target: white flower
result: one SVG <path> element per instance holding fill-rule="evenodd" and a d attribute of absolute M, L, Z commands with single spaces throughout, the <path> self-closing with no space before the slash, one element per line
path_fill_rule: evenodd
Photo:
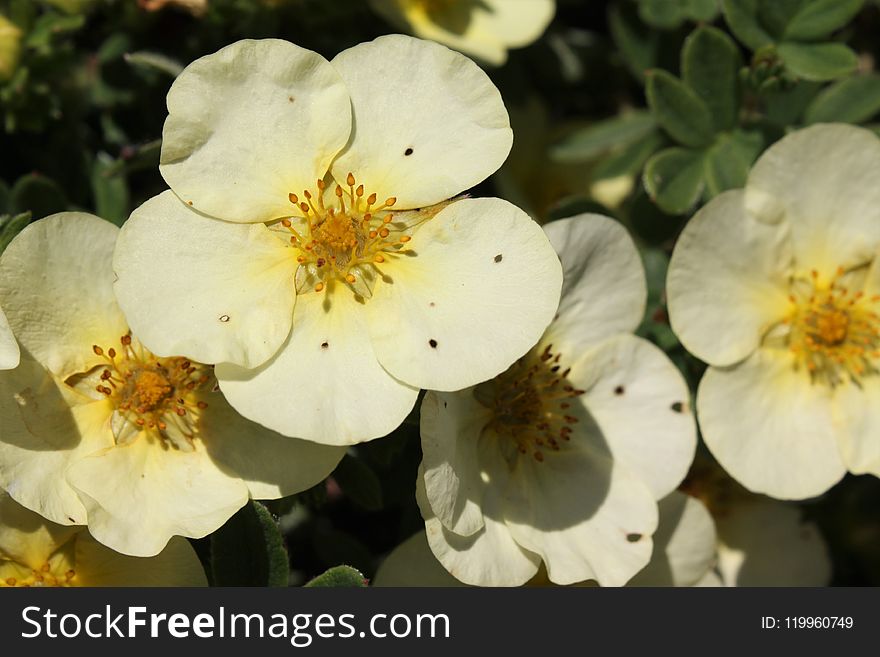
<path fill-rule="evenodd" d="M 374 9 L 393 24 L 422 38 L 437 41 L 492 65 L 499 66 L 505 63 L 508 49 L 523 47 L 532 43 L 542 35 L 555 14 L 555 0 L 369 0 Z"/>
<path fill-rule="evenodd" d="M 15 368 L 19 364 L 20 358 L 20 351 L 16 340 L 9 325 L 8 319 L 0 307 L 0 370 L 6 370 Z"/>
<path fill-rule="evenodd" d="M 709 449 L 727 471 L 749 490 L 784 499 L 802 499 L 820 494 L 836 483 L 846 472 L 880 474 L 880 293 L 880 139 L 870 131 L 847 125 L 818 125 L 793 133 L 768 149 L 753 167 L 745 189 L 721 194 L 699 211 L 686 227 L 673 253 L 668 276 L 669 313 L 673 329 L 687 349 L 710 365 L 699 387 L 696 405 L 702 432 Z"/>
<path fill-rule="evenodd" d="M 563 585 L 593 578 L 603 585 L 622 585 L 647 564 L 657 523 L 657 501 L 674 490 L 687 471 L 695 449 L 695 427 L 684 379 L 664 354 L 651 343 L 631 335 L 643 316 L 646 296 L 644 272 L 634 244 L 619 223 L 595 214 L 549 223 L 545 228 L 563 263 L 564 283 L 558 315 L 536 347 L 501 375 L 474 388 L 452 393 L 428 392 L 420 409 L 423 459 L 417 483 L 417 497 L 426 525 L 428 540 L 435 555 L 452 574 L 465 583 L 484 585 L 519 585 L 533 577 L 543 561 L 550 581 Z"/>
<path fill-rule="evenodd" d="M 197 555 L 185 539 L 175 538 L 156 556 L 147 559 L 121 555 L 100 544 L 83 527 L 66 527 L 50 522 L 21 506 L 7 495 L 0 493 L 0 587 L 64 587 L 159 586 L 192 587 L 207 586 L 205 575 Z"/>
<path fill-rule="evenodd" d="M 511 133 L 501 97 L 484 73 L 466 58 L 436 44 L 397 35 L 352 47 L 328 62 L 314 53 L 279 40 L 241 41 L 188 65 L 169 92 L 160 171 L 172 189 L 142 205 L 123 227 L 114 261 L 119 302 L 135 333 L 158 355 L 180 354 L 214 364 L 221 389 L 238 412 L 283 434 L 331 444 L 350 444 L 382 436 L 397 427 L 414 405 L 419 388 L 450 390 L 472 385 L 503 370 L 537 340 L 555 312 L 561 278 L 558 260 L 542 231 L 522 211 L 500 199 L 446 200 L 484 179 L 501 164 L 510 149 Z"/>
<path fill-rule="evenodd" d="M 280 436 L 238 416 L 215 389 L 211 367 L 180 357 L 155 357 L 131 335 L 113 296 L 112 252 L 119 229 L 95 216 L 65 212 L 33 223 L 14 238 L 0 258 L 0 297 L 25 356 L 17 369 L 0 374 L 0 486 L 22 505 L 61 525 L 88 524 L 93 537 L 117 551 L 138 557 L 158 554 L 173 535 L 203 537 L 218 528 L 251 498 L 276 498 L 309 488 L 330 473 L 342 456 L 344 450 Z"/>

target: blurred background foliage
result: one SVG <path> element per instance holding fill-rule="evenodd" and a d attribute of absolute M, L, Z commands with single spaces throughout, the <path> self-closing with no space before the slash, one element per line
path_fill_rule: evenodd
<path fill-rule="evenodd" d="M 695 208 L 722 191 L 741 186 L 757 155 L 789 130 L 820 121 L 860 123 L 880 133 L 880 77 L 874 69 L 880 50 L 880 1 L 864 0 L 557 0 L 556 17 L 537 43 L 511 52 L 504 67 L 486 69 L 506 99 L 515 133 L 514 149 L 501 171 L 474 190 L 474 195 L 498 195 L 519 204 L 540 222 L 590 210 L 616 217 L 632 231 L 642 250 L 648 276 L 649 308 L 639 333 L 663 347 L 695 387 L 703 366 L 685 353 L 668 326 L 663 289 L 667 262 L 676 236 Z M 85 210 L 120 225 L 137 205 L 166 188 L 157 170 L 166 93 L 176 74 L 189 62 L 241 38 L 281 37 L 330 58 L 357 43 L 394 31 L 364 0 L 0 0 L 0 251 L 29 220 L 65 210 Z M 420 455 L 417 413 L 387 438 L 354 447 L 329 480 L 294 498 L 247 506 L 210 538 L 194 542 L 215 584 L 364 585 L 386 553 L 423 526 L 412 492 Z M 801 505 L 830 543 L 835 585 L 880 584 L 880 480 L 850 476 L 824 496 Z M 337 564 L 349 564 L 361 572 L 341 568 L 312 579 Z"/>

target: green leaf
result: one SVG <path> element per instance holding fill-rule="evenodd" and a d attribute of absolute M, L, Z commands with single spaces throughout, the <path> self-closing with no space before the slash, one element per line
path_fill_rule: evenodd
<path fill-rule="evenodd" d="M 32 216 L 30 212 L 25 212 L 14 216 L 6 215 L 0 215 L 0 255 L 2 253 L 15 236 L 29 224 Z"/>
<path fill-rule="evenodd" d="M 722 8 L 725 19 L 732 32 L 738 39 L 752 50 L 756 50 L 773 43 L 774 39 L 761 24 L 758 18 L 758 0 L 722 0 Z"/>
<path fill-rule="evenodd" d="M 72 15 L 68 16 L 50 12 L 39 17 L 24 41 L 25 47 L 36 49 L 43 49 L 48 47 L 55 36 L 68 32 L 76 31 L 83 27 L 86 19 L 84 15 Z"/>
<path fill-rule="evenodd" d="M 144 51 L 124 54 L 124 60 L 131 65 L 144 67 L 160 71 L 175 79 L 182 71 L 184 67 L 181 63 L 165 55 L 159 53 Z"/>
<path fill-rule="evenodd" d="M 785 126 L 799 122 L 809 104 L 817 94 L 822 87 L 821 83 L 803 80 L 798 80 L 789 88 L 782 88 L 764 93 L 765 105 L 765 114 L 768 120 L 780 126 Z"/>
<path fill-rule="evenodd" d="M 666 140 L 656 129 L 643 138 L 611 153 L 599 163 L 593 171 L 592 180 L 596 181 L 626 175 L 634 175 L 640 172 L 648 158 L 652 155 L 663 145 Z"/>
<path fill-rule="evenodd" d="M 717 15 L 718 9 L 717 0 L 639 0 L 638 6 L 640 17 L 651 26 L 662 29 L 669 29 L 677 27 L 687 20 L 700 21 L 710 21 Z"/>
<path fill-rule="evenodd" d="M 66 197 L 62 189 L 51 179 L 38 174 L 28 174 L 18 179 L 11 190 L 10 195 L 9 209 L 12 214 L 19 214 L 27 211 L 31 212 L 34 218 L 42 218 L 66 210 L 68 205 Z"/>
<path fill-rule="evenodd" d="M 805 123 L 830 122 L 861 123 L 870 119 L 880 111 L 880 76 L 872 74 L 847 79 L 833 84 L 824 90 L 810 103 L 805 114 Z"/>
<path fill-rule="evenodd" d="M 372 469 L 360 459 L 346 454 L 335 469 L 333 476 L 341 489 L 354 503 L 369 511 L 376 511 L 382 508 L 382 490 L 380 481 Z"/>
<path fill-rule="evenodd" d="M 696 30 L 686 39 L 682 52 L 682 74 L 684 82 L 699 95 L 709 108 L 716 131 L 731 129 L 736 123 L 739 110 L 739 72 L 742 65 L 742 61 L 738 47 L 724 32 L 712 27 L 701 27 Z"/>
<path fill-rule="evenodd" d="M 646 165 L 642 181 L 652 200 L 665 212 L 672 214 L 684 214 L 695 205 L 703 191 L 704 186 L 703 175 L 704 152 L 683 148 L 669 148 L 658 153 L 651 158 Z"/>
<path fill-rule="evenodd" d="M 646 95 L 650 107 L 658 124 L 676 141 L 686 146 L 697 147 L 708 144 L 712 140 L 714 133 L 712 117 L 708 108 L 701 98 L 679 79 L 660 69 L 655 69 L 647 75 Z"/>
<path fill-rule="evenodd" d="M 804 4 L 805 0 L 759 0 L 757 16 L 760 23 L 776 41 L 780 40 L 786 28 L 789 23 Z"/>
<path fill-rule="evenodd" d="M 4 181 L 0 180 L 0 214 L 3 214 L 7 212 L 9 207 L 10 201 L 10 192 L 9 188 Z"/>
<path fill-rule="evenodd" d="M 660 36 L 655 30 L 651 30 L 639 21 L 634 8 L 630 4 L 619 3 L 612 5 L 609 11 L 609 26 L 613 41 L 633 75 L 640 81 L 645 78 L 645 71 L 656 66 L 659 48 Z"/>
<path fill-rule="evenodd" d="M 575 163 L 587 161 L 617 146 L 623 146 L 640 139 L 653 131 L 656 126 L 656 121 L 649 111 L 634 111 L 599 122 L 569 134 L 551 146 L 549 152 L 551 159 L 563 163 Z"/>
<path fill-rule="evenodd" d="M 108 154 L 101 152 L 97 157 L 92 167 L 91 182 L 95 203 L 96 214 L 120 227 L 127 218 L 129 213 L 129 192 L 125 176 L 112 173 L 116 166 L 115 162 Z"/>
<path fill-rule="evenodd" d="M 779 44 L 778 52 L 787 69 L 794 74 L 806 80 L 825 81 L 845 76 L 851 73 L 856 69 L 858 62 L 855 52 L 842 43 L 830 43 L 804 44 L 787 42 Z"/>
<path fill-rule="evenodd" d="M 276 521 L 262 504 L 251 500 L 227 521 L 225 525 L 211 535 L 211 568 L 214 585 L 219 586 L 268 586 L 283 587 L 288 585 L 289 569 L 287 552 Z"/>
<path fill-rule="evenodd" d="M 304 585 L 306 587 L 367 587 L 367 582 L 363 574 L 354 568 L 345 565 L 341 565 L 329 569 L 322 574 L 316 577 Z"/>
<path fill-rule="evenodd" d="M 707 152 L 704 162 L 704 178 L 706 185 L 707 198 L 711 198 L 726 190 L 744 187 L 751 166 L 763 149 L 764 139 L 759 131 L 737 131 L 729 135 L 722 135 Z"/>
<path fill-rule="evenodd" d="M 826 37 L 831 33 L 847 24 L 860 10 L 865 0 L 807 0 L 789 21 L 783 33 L 783 38 L 787 40 L 801 41 L 818 40 Z"/>

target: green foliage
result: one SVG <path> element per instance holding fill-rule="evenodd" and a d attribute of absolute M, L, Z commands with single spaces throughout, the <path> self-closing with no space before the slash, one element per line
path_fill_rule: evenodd
<path fill-rule="evenodd" d="M 250 501 L 228 520 L 225 525 L 210 536 L 210 563 L 213 583 L 217 586 L 268 586 L 283 587 L 288 585 L 288 555 L 277 522 L 260 502 Z"/>
<path fill-rule="evenodd" d="M 718 12 L 718 0 L 638 0 L 638 10 L 640 18 L 647 24 L 660 29 L 669 29 L 677 27 L 687 21 L 712 21 Z"/>
<path fill-rule="evenodd" d="M 842 80 L 830 86 L 814 98 L 806 109 L 805 122 L 809 124 L 821 122 L 835 122 L 862 123 L 872 118 L 880 112 L 880 76 L 872 74 Z"/>
<path fill-rule="evenodd" d="M 362 460 L 351 455 L 347 454 L 339 464 L 332 475 L 344 493 L 355 503 L 364 509 L 370 511 L 375 511 L 382 508 L 382 491 L 380 482 L 374 471 Z"/>
<path fill-rule="evenodd" d="M 22 230 L 28 225 L 31 219 L 31 215 L 28 211 L 17 215 L 0 214 L 0 255 L 5 250 L 11 240 Z"/>
<path fill-rule="evenodd" d="M 600 155 L 614 147 L 624 146 L 639 141 L 653 132 L 657 124 L 654 118 L 649 112 L 633 111 L 571 132 L 550 147 L 550 155 L 556 162 L 567 163 L 587 161 Z"/>
<path fill-rule="evenodd" d="M 692 208 L 702 195 L 704 187 L 704 175 L 703 162 L 705 155 L 703 151 L 675 147 L 663 150 L 652 157 L 645 166 L 643 182 L 650 196 L 664 211 L 674 214 L 683 214 Z"/>
<path fill-rule="evenodd" d="M 15 214 L 29 212 L 36 218 L 41 218 L 67 209 L 68 203 L 64 191 L 53 180 L 38 174 L 28 174 L 17 180 L 9 194 L 9 212 Z"/>
<path fill-rule="evenodd" d="M 682 80 L 704 101 L 710 112 L 715 131 L 729 130 L 737 124 L 739 104 L 739 92 L 738 77 L 742 62 L 739 50 L 734 42 L 723 32 L 710 26 L 695 30 L 687 39 L 682 52 Z"/>
<path fill-rule="evenodd" d="M 340 565 L 330 569 L 306 583 L 305 587 L 338 587 L 361 588 L 367 586 L 367 581 L 362 573 L 354 568 L 344 565 Z"/>

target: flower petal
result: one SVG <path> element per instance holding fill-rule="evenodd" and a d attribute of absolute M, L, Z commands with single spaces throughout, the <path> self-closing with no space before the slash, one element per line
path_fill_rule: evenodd
<path fill-rule="evenodd" d="M 166 449 L 143 436 L 125 445 L 111 447 L 81 459 L 71 465 L 67 472 L 68 481 L 78 492 L 88 513 L 89 531 L 98 541 L 121 553 L 139 557 L 153 556 L 162 551 L 172 536 L 177 535 L 200 538 L 219 528 L 248 500 L 248 490 L 241 480 L 225 473 L 216 466 L 198 442 L 194 451 L 185 452 L 172 448 Z"/>
<path fill-rule="evenodd" d="M 464 583 L 479 586 L 518 586 L 524 584 L 537 573 L 541 557 L 522 548 L 515 542 L 500 515 L 501 500 L 495 487 L 487 487 L 483 499 L 484 526 L 477 533 L 466 537 L 460 536 L 446 529 L 434 514 L 426 497 L 424 475 L 420 468 L 417 478 L 416 498 L 425 522 L 427 541 L 434 555 L 453 577 Z"/>
<path fill-rule="evenodd" d="M 848 382 L 836 389 L 834 397 L 835 418 L 839 427 L 839 447 L 848 470 L 855 474 L 869 473 L 880 477 L 880 381 L 875 375 L 861 378 L 858 385 Z"/>
<path fill-rule="evenodd" d="M 396 208 L 408 209 L 425 207 L 446 200 L 484 180 L 500 167 L 510 151 L 512 140 L 509 118 L 500 94 L 486 74 L 469 59 L 438 44 L 401 35 L 387 35 L 341 52 L 331 61 L 345 82 L 351 96 L 355 126 L 349 144 L 333 163 L 331 171 L 336 181 L 343 181 L 350 172 L 380 199 L 396 197 Z"/>
<path fill-rule="evenodd" d="M 23 507 L 7 494 L 0 491 L 0 563 L 5 558 L 38 570 L 56 549 L 65 543 L 79 528 L 59 525 L 48 521 L 38 514 Z"/>
<path fill-rule="evenodd" d="M 262 222 L 292 214 L 288 194 L 314 188 L 317 179 L 323 178 L 333 157 L 346 145 L 352 126 L 348 93 L 336 70 L 322 56 L 280 39 L 240 40 L 187 66 L 173 84 L 167 98 L 169 114 L 164 127 L 160 171 L 167 183 L 182 200 L 210 216 L 234 222 Z"/>
<path fill-rule="evenodd" d="M 0 415 L 3 419 L 0 435 L 0 486 L 22 505 L 59 524 L 86 524 L 86 511 L 74 490 L 63 475 L 72 463 L 113 443 L 109 431 L 102 430 L 111 412 L 107 402 L 99 401 L 71 407 L 68 399 L 49 374 L 36 362 L 26 358 L 16 370 L 0 373 Z"/>
<path fill-rule="evenodd" d="M 431 551 L 425 531 L 419 531 L 396 547 L 383 561 L 371 583 L 375 587 L 459 587 L 463 585 L 444 568 Z"/>
<path fill-rule="evenodd" d="M 752 168 L 746 186 L 746 203 L 759 219 L 769 223 L 784 222 L 790 225 L 796 257 L 805 270 L 815 269 L 826 276 L 833 275 L 839 266 L 849 267 L 867 262 L 874 257 L 880 244 L 880 187 L 875 183 L 880 177 L 880 139 L 869 130 L 846 124 L 820 124 L 791 133 L 765 151 Z"/>
<path fill-rule="evenodd" d="M 831 563 L 826 545 L 815 525 L 803 521 L 801 511 L 798 507 L 769 500 L 757 500 L 731 506 L 725 514 L 716 519 L 719 537 L 718 568 L 725 584 L 729 586 L 826 586 L 831 579 Z"/>
<path fill-rule="evenodd" d="M 705 442 L 722 467 L 736 480 L 750 490 L 782 499 L 803 499 L 823 493 L 844 475 L 845 467 L 841 459 L 831 412 L 830 390 L 822 385 L 813 385 L 803 368 L 796 372 L 794 357 L 786 352 L 759 349 L 748 360 L 734 367 L 723 369 L 710 367 L 701 381 L 697 396 L 697 415 Z"/>
<path fill-rule="evenodd" d="M 580 352 L 605 338 L 618 333 L 635 331 L 644 316 L 647 293 L 644 268 L 634 243 L 624 227 L 614 220 L 595 214 L 584 214 L 548 223 L 543 227 L 563 265 L 563 284 L 558 314 L 549 331 L 553 341 L 564 352 Z"/>
<path fill-rule="evenodd" d="M 221 388 L 230 404 L 246 417 L 286 436 L 293 436 L 329 445 L 347 445 L 387 435 L 400 424 L 415 404 L 418 390 L 392 377 L 379 364 L 371 347 L 362 306 L 341 286 L 331 283 L 323 293 L 308 292 L 298 297 L 290 337 L 272 360 L 256 369 L 249 370 L 228 364 L 219 364 L 215 370 Z"/>
<path fill-rule="evenodd" d="M 463 391 L 450 393 L 427 392 L 422 402 L 420 414 L 420 429 L 423 458 L 422 465 L 427 499 L 433 511 L 445 528 L 461 536 L 470 536 L 485 526 L 481 506 L 483 486 L 478 451 L 481 431 L 489 420 L 487 409 L 480 405 L 474 397 L 472 388 Z"/>
<path fill-rule="evenodd" d="M 667 282 L 668 306 L 672 328 L 687 349 L 699 358 L 715 366 L 730 365 L 743 359 L 755 350 L 765 332 L 783 317 L 788 307 L 788 279 L 792 256 L 787 224 L 764 224 L 753 219 L 745 211 L 742 191 L 724 192 L 712 200 L 691 219 L 680 237 L 671 258 Z"/>
<path fill-rule="evenodd" d="M 117 277 L 115 292 L 135 334 L 154 353 L 161 356 L 184 355 L 204 363 L 232 362 L 247 367 L 254 367 L 264 362 L 276 352 L 289 333 L 295 298 L 293 279 L 297 264 L 289 249 L 263 225 L 238 225 L 204 217 L 186 207 L 169 191 L 165 191 L 136 209 L 121 231 L 113 262 Z"/>
<path fill-rule="evenodd" d="M 87 370 L 102 361 L 92 350 L 92 345 L 115 345 L 128 330 L 113 293 L 112 253 L 118 233 L 118 227 L 92 215 L 72 212 L 57 214 L 30 224 L 12 240 L 0 258 L 0 301 L 13 332 L 24 351 L 62 378 Z"/>
<path fill-rule="evenodd" d="M 643 339 L 630 335 L 620 335 L 597 345 L 573 365 L 569 381 L 587 392 L 579 398 L 600 427 L 614 457 L 645 482 L 658 500 L 676 488 L 687 473 L 693 459 L 696 446 L 696 424 L 690 408 L 688 387 L 680 372 L 660 349 Z"/>
<path fill-rule="evenodd" d="M 320 482 L 330 474 L 345 454 L 346 448 L 324 445 L 280 435 L 244 418 L 232 409 L 221 393 L 206 393 L 201 398 L 209 404 L 199 419 L 207 453 L 220 469 L 245 481 L 252 499 L 275 499 L 303 491 Z"/>
<path fill-rule="evenodd" d="M 20 351 L 16 340 L 9 325 L 8 320 L 4 312 L 0 308 L 0 370 L 12 369 L 18 365 L 20 360 Z"/>
<path fill-rule="evenodd" d="M 463 199 L 447 206 L 416 232 L 411 243 L 416 256 L 388 259 L 381 271 L 394 282 L 377 284 L 373 298 L 366 302 L 373 345 L 380 362 L 393 376 L 414 386 L 436 390 L 458 390 L 481 382 L 501 373 L 538 341 L 557 309 L 562 276 L 559 261 L 544 233 L 524 212 L 501 199 Z"/>
<path fill-rule="evenodd" d="M 512 473 L 504 494 L 504 519 L 515 541 L 524 549 L 540 555 L 546 565 L 549 579 L 556 584 L 570 584 L 592 579 L 604 586 L 622 586 L 648 564 L 652 550 L 651 536 L 657 527 L 657 505 L 649 489 L 620 464 L 615 462 L 602 446 L 589 444 L 577 434 L 573 434 L 571 449 L 546 453 L 543 461 L 523 459 L 519 468 Z"/>
<path fill-rule="evenodd" d="M 709 573 L 716 560 L 716 529 L 712 517 L 702 502 L 685 494 L 675 491 L 659 502 L 659 523 L 657 532 L 653 536 L 654 548 L 650 563 L 628 583 L 633 586 L 694 586 Z"/>
<path fill-rule="evenodd" d="M 83 531 L 77 536 L 75 549 L 78 585 L 92 587 L 203 587 L 208 585 L 204 570 L 193 548 L 184 538 L 174 537 L 160 553 L 153 557 L 141 558 L 120 554 L 106 547 Z"/>

